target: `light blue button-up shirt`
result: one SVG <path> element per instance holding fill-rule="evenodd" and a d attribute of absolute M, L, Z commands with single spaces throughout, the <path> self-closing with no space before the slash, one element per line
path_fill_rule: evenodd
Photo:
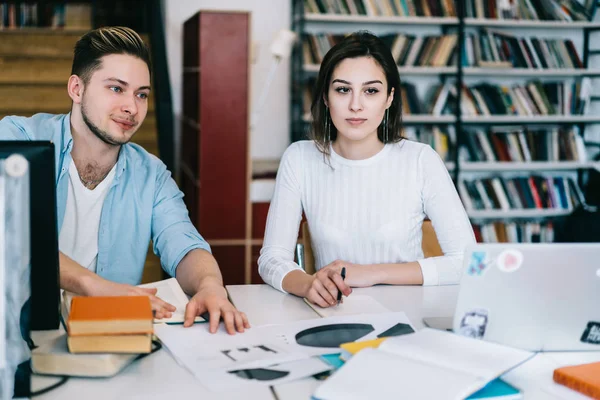
<path fill-rule="evenodd" d="M 183 196 L 163 162 L 136 144 L 129 143 L 122 146 L 118 158 L 115 177 L 104 202 L 101 214 L 98 236 L 97 274 L 108 280 L 135 285 L 140 284 L 150 239 L 152 239 L 154 252 L 160 257 L 163 269 L 173 277 L 180 261 L 190 250 L 199 248 L 210 251 L 210 247 L 190 221 L 187 209 L 183 201 Z M 0 121 L 0 140 L 50 140 L 55 146 L 58 231 L 62 228 L 67 201 L 69 172 L 73 142 L 70 125 L 70 115 L 37 114 L 31 117 L 6 117 Z"/>

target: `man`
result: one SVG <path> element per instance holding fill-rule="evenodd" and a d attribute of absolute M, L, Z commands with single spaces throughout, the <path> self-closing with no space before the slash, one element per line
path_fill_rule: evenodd
<path fill-rule="evenodd" d="M 56 148 L 57 193 L 59 237 L 60 284 L 63 289 L 86 296 L 148 295 L 157 318 L 169 317 L 175 307 L 154 296 L 157 291 L 133 286 L 140 283 L 148 245 L 150 239 L 165 271 L 176 278 L 186 293 L 192 296 L 185 310 L 185 326 L 191 326 L 195 316 L 205 312 L 210 314 L 209 330 L 215 333 L 221 318 L 229 333 L 242 332 L 249 326 L 246 316 L 235 309 L 228 299 L 217 263 L 210 252 L 210 248 L 191 223 L 180 192 L 163 163 L 140 147 L 129 142 L 146 117 L 150 87 L 150 61 L 147 47 L 135 31 L 121 27 L 108 27 L 91 31 L 82 37 L 75 46 L 72 73 L 66 86 L 73 103 L 71 113 L 64 115 L 37 114 L 31 117 L 6 117 L 0 121 L 0 138 L 4 140 L 52 140 Z"/>

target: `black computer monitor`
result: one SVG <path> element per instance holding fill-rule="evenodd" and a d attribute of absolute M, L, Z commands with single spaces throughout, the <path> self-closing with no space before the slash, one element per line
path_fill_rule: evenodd
<path fill-rule="evenodd" d="M 21 154 L 29 161 L 30 192 L 30 210 L 31 292 L 29 321 L 31 330 L 50 330 L 59 328 L 60 312 L 60 294 L 59 269 L 57 215 L 55 161 L 55 148 L 53 143 L 48 141 L 0 141 L 0 158 L 5 158 L 13 154 Z"/>

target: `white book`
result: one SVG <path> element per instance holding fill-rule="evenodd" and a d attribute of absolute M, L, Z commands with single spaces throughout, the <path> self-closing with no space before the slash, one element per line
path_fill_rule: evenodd
<path fill-rule="evenodd" d="M 509 132 L 507 135 L 508 145 L 508 149 L 511 161 L 522 162 L 524 161 L 524 157 L 522 156 L 518 138 L 518 132 Z"/>
<path fill-rule="evenodd" d="M 521 145 L 521 147 L 526 162 L 530 162 L 533 160 L 532 159 L 529 147 L 527 142 L 526 133 L 522 131 L 521 131 L 519 132 L 518 133 L 518 138 Z"/>
<path fill-rule="evenodd" d="M 69 352 L 67 344 L 67 335 L 63 334 L 55 338 L 44 343 L 32 351 L 31 363 L 31 367 L 34 372 L 45 375 L 60 375 L 84 377 L 110 377 L 115 375 L 139 356 L 137 354 L 74 354 Z"/>
<path fill-rule="evenodd" d="M 533 58 L 536 65 L 541 69 L 543 65 L 540 60 L 535 48 L 532 43 L 531 38 L 527 37 L 528 38 L 524 38 L 524 39 Z"/>
<path fill-rule="evenodd" d="M 551 135 L 551 148 L 550 146 L 552 157 L 551 161 L 559 161 L 559 132 L 558 128 L 553 128 Z"/>
<path fill-rule="evenodd" d="M 577 161 L 584 162 L 588 161 L 587 160 L 587 153 L 584 141 L 580 134 L 578 133 L 573 132 L 575 144 L 575 146 L 577 150 Z"/>
<path fill-rule="evenodd" d="M 467 210 L 474 210 L 474 206 L 472 201 L 466 188 L 465 181 L 461 180 L 458 185 L 458 191 L 463 202 Z"/>
<path fill-rule="evenodd" d="M 509 201 L 500 181 L 500 180 L 501 179 L 496 177 L 491 179 L 492 186 L 495 192 L 499 202 L 502 210 L 509 210 L 511 209 Z"/>
<path fill-rule="evenodd" d="M 425 328 L 418 332 L 387 339 L 376 349 L 367 348 L 356 354 L 349 361 L 317 388 L 314 394 L 315 398 L 325 400 L 341 399 L 346 400 L 371 398 L 375 399 L 402 398 L 418 400 L 423 399 L 463 399 L 481 388 L 491 381 L 509 370 L 533 357 L 533 353 L 475 339 L 464 337 L 444 331 Z"/>
<path fill-rule="evenodd" d="M 357 295 L 351 294 L 349 297 L 343 297 L 342 302 L 337 305 L 327 308 L 323 308 L 310 302 L 306 299 L 304 299 L 305 303 L 311 307 L 318 315 L 324 318 L 329 317 L 349 315 L 369 314 L 373 314 L 390 312 L 392 311 L 382 305 L 375 299 L 367 295 Z"/>
<path fill-rule="evenodd" d="M 481 180 L 476 180 L 475 183 L 475 187 L 477 190 L 484 204 L 485 209 L 490 210 L 494 209 L 494 206 L 492 202 L 488 196 L 486 191 Z"/>
<path fill-rule="evenodd" d="M 524 207 L 514 182 L 511 178 L 506 180 L 506 185 L 507 189 L 509 192 L 508 194 L 513 201 L 515 205 L 515 209 L 523 209 Z"/>
<path fill-rule="evenodd" d="M 450 92 L 449 86 L 450 84 L 449 83 L 445 83 L 442 88 L 438 96 L 432 109 L 432 114 L 437 116 L 440 115 L 443 110 L 443 109 L 446 104 L 449 92 Z"/>
<path fill-rule="evenodd" d="M 416 37 L 409 51 L 409 53 L 406 58 L 406 60 L 404 66 L 408 67 L 413 65 L 416 60 L 417 57 L 421 47 L 423 43 L 423 37 Z"/>
<path fill-rule="evenodd" d="M 185 318 L 185 311 L 189 298 L 185 293 L 175 278 L 170 278 L 165 280 L 139 285 L 137 287 L 146 288 L 156 288 L 157 290 L 156 296 L 177 308 L 170 318 L 156 319 L 155 318 L 154 323 L 182 324 Z M 62 297 L 61 311 L 65 323 L 68 319 L 72 298 L 77 295 L 67 291 L 63 291 Z M 197 316 L 194 321 L 197 322 L 205 322 L 204 318 Z"/>
<path fill-rule="evenodd" d="M 177 308 L 170 318 L 159 319 L 155 319 L 154 323 L 165 323 L 176 324 L 183 323 L 185 318 L 185 311 L 189 298 L 185 293 L 175 278 L 169 278 L 169 279 L 141 285 L 137 287 L 146 288 L 156 288 L 157 290 L 156 296 L 168 303 L 170 303 Z M 194 321 L 197 322 L 205 322 L 204 318 L 197 316 Z"/>

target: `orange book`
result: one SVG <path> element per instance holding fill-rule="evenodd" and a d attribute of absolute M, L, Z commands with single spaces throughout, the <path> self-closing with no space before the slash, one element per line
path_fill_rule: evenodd
<path fill-rule="evenodd" d="M 593 363 L 559 368 L 554 371 L 553 378 L 556 383 L 561 384 L 592 398 L 596 399 L 600 399 L 600 362 Z"/>
<path fill-rule="evenodd" d="M 149 296 L 114 296 L 112 297 L 74 297 L 71 303 L 71 308 L 67 322 L 68 334 L 71 336 L 94 335 L 143 334 L 153 333 L 153 316 Z"/>

